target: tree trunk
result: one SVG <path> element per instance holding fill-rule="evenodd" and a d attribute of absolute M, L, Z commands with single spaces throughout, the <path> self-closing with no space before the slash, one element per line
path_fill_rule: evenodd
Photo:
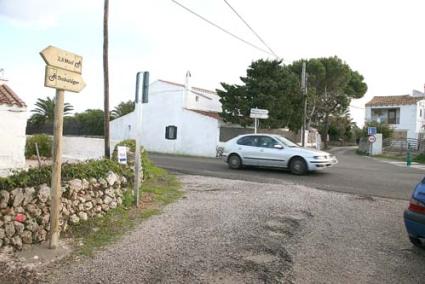
<path fill-rule="evenodd" d="M 109 103 L 109 87 L 108 52 L 108 24 L 109 4 L 109 0 L 104 0 L 104 8 L 103 31 L 103 62 L 104 84 L 104 138 L 105 158 L 110 159 L 110 135 L 109 124 L 110 120 Z"/>
<path fill-rule="evenodd" d="M 324 149 L 328 149 L 328 138 L 327 140 L 329 129 L 329 115 L 330 114 L 326 113 L 325 118 L 325 126 L 324 133 L 322 135 L 322 141 L 324 141 Z"/>

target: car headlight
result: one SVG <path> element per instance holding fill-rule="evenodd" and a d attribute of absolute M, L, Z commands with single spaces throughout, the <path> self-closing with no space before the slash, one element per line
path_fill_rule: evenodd
<path fill-rule="evenodd" d="M 319 160 L 325 160 L 326 158 L 326 156 L 313 156 L 314 159 Z"/>

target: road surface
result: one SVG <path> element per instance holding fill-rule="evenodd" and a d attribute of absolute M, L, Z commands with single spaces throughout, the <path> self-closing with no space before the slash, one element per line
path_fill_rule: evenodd
<path fill-rule="evenodd" d="M 332 168 L 316 172 L 303 176 L 295 176 L 284 170 L 263 169 L 253 168 L 247 168 L 240 170 L 230 170 L 225 163 L 218 159 L 177 156 L 152 153 L 149 155 L 156 165 L 167 169 L 173 172 L 195 175 L 218 177 L 229 179 L 289 185 L 295 184 L 308 186 L 318 189 L 357 194 L 359 195 L 383 197 L 406 200 L 408 200 L 414 186 L 424 177 L 425 171 L 421 169 L 402 167 L 380 161 L 368 157 L 356 155 L 354 148 L 345 147 L 332 150 L 339 160 L 338 164 Z"/>

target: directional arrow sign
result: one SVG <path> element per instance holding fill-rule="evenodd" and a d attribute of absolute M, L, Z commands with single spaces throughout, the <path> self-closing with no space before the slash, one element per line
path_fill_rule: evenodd
<path fill-rule="evenodd" d="M 82 72 L 82 57 L 73 53 L 51 46 L 48 47 L 41 51 L 40 54 L 48 66 L 49 65 L 63 69 L 81 74 Z"/>
<path fill-rule="evenodd" d="M 82 78 L 80 74 L 57 68 L 50 66 L 46 66 L 45 79 L 45 86 L 48 87 L 74 92 L 80 92 L 86 85 Z"/>

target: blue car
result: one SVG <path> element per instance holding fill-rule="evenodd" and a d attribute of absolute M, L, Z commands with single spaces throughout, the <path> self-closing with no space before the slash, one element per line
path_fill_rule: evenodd
<path fill-rule="evenodd" d="M 404 218 L 405 224 L 409 237 L 410 241 L 416 246 L 424 248 L 425 246 L 425 177 L 416 187 L 411 197 L 408 209 L 404 213 Z"/>

